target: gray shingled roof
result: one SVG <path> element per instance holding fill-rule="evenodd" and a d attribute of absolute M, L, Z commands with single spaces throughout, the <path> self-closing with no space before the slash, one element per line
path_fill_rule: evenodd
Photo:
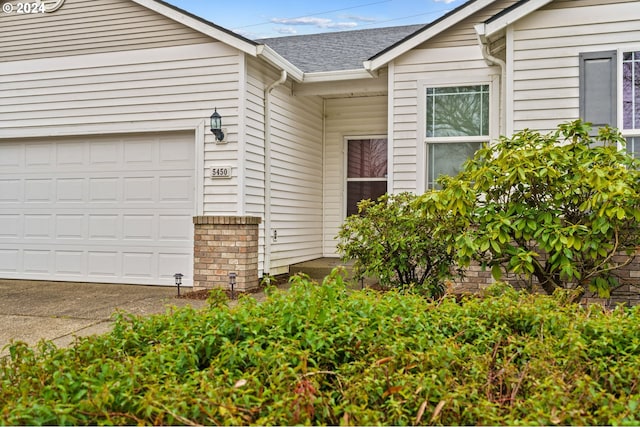
<path fill-rule="evenodd" d="M 256 41 L 267 45 L 304 72 L 320 72 L 359 69 L 363 67 L 362 63 L 379 52 L 421 29 L 425 25 L 411 25 L 405 26 L 380 28 L 283 37 L 262 39 Z"/>

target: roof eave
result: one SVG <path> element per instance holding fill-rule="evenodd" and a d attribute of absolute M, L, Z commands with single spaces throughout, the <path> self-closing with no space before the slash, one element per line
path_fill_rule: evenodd
<path fill-rule="evenodd" d="M 267 46 L 245 38 L 233 32 L 201 18 L 186 11 L 161 0 L 132 0 L 145 7 L 171 19 L 239 50 L 240 51 L 253 57 L 259 57 L 280 70 L 286 71 L 290 77 L 299 82 L 303 80 L 303 72 Z"/>
<path fill-rule="evenodd" d="M 284 58 L 267 45 L 261 44 L 256 47 L 256 56 L 260 58 L 280 70 L 286 71 L 289 76 L 294 80 L 301 83 L 305 77 L 305 73 Z"/>
<path fill-rule="evenodd" d="M 379 53 L 364 63 L 365 68 L 370 71 L 374 71 L 384 66 L 408 51 L 427 41 L 438 34 L 454 25 L 497 0 L 471 0 L 461 7 L 432 24 L 417 32 L 387 49 Z"/>
<path fill-rule="evenodd" d="M 361 69 L 342 70 L 322 72 L 310 72 L 304 73 L 304 83 L 311 83 L 330 82 L 352 80 L 368 79 L 376 77 L 376 75 L 369 72 L 363 68 Z"/>
<path fill-rule="evenodd" d="M 495 16 L 488 20 L 484 23 L 476 25 L 476 31 L 481 38 L 492 41 L 498 36 L 501 35 L 506 28 L 517 21 L 554 0 L 528 0 L 516 4 L 509 10 Z"/>
<path fill-rule="evenodd" d="M 195 30 L 218 40 L 243 52 L 252 56 L 257 56 L 257 49 L 258 43 L 252 41 L 192 14 L 179 8 L 169 4 L 161 0 L 132 0 L 135 2 L 147 8 Z"/>

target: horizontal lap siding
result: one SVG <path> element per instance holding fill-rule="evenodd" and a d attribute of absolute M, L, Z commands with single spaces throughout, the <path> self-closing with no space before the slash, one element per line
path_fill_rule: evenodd
<path fill-rule="evenodd" d="M 513 36 L 513 61 L 509 64 L 513 74 L 513 126 L 515 131 L 527 128 L 550 131 L 560 123 L 576 119 L 579 115 L 579 53 L 624 48 L 638 49 L 640 41 L 640 4 L 636 2 L 609 2 L 599 5 L 594 0 L 587 1 L 553 2 L 547 7 L 531 14 L 514 25 Z"/>
<path fill-rule="evenodd" d="M 265 134 L 264 117 L 264 91 L 267 85 L 265 79 L 277 79 L 276 73 L 266 76 L 262 65 L 252 58 L 247 63 L 246 108 L 244 120 L 245 132 L 245 193 L 244 208 L 247 214 L 264 218 L 264 180 L 265 176 L 264 159 L 264 138 Z"/>
<path fill-rule="evenodd" d="M 474 28 L 474 25 L 485 21 L 501 11 L 517 2 L 517 0 L 499 0 L 471 16 L 463 20 L 454 26 L 449 28 L 441 33 L 435 36 L 419 47 L 421 49 L 427 49 L 451 47 L 459 47 L 473 45 L 477 45 L 477 35 Z"/>
<path fill-rule="evenodd" d="M 240 55 L 238 51 L 221 43 L 213 42 L 204 44 L 54 58 L 17 61 L 4 63 L 0 68 L 0 138 L 54 135 L 104 134 L 131 131 L 137 132 L 171 128 L 178 129 L 194 129 L 205 124 L 215 106 L 222 115 L 229 143 L 225 145 L 216 145 L 210 132 L 205 132 L 204 175 L 203 201 L 205 214 L 238 214 L 236 172 L 231 180 L 212 180 L 206 176 L 210 167 L 228 165 L 237 169 L 238 112 Z"/>
<path fill-rule="evenodd" d="M 322 229 L 323 185 L 322 173 L 323 157 L 323 117 L 323 106 L 322 99 L 318 97 L 299 97 L 291 96 L 291 90 L 287 84 L 276 88 L 272 93 L 271 113 L 272 189 L 271 209 L 272 233 L 277 230 L 277 240 L 271 242 L 271 271 L 296 263 L 316 258 L 322 257 Z"/>
<path fill-rule="evenodd" d="M 270 271 L 279 271 L 291 264 L 322 256 L 322 122 L 322 100 L 317 97 L 292 96 L 288 83 L 275 88 L 271 95 L 271 146 L 272 154 L 271 229 L 277 231 L 277 241 L 271 241 L 271 262 Z M 248 57 L 244 124 L 245 134 L 245 154 L 244 207 L 246 214 L 265 218 L 265 172 L 264 161 L 265 151 L 264 90 L 280 77 L 277 72 L 254 59 Z M 259 270 L 263 272 L 264 250 L 264 221 L 260 226 Z"/>
<path fill-rule="evenodd" d="M 425 88 L 431 84 L 456 86 L 464 82 L 468 83 L 489 82 L 492 75 L 498 72 L 495 68 L 488 67 L 482 58 L 479 48 L 473 45 L 466 47 L 435 49 L 416 49 L 399 58 L 394 65 L 393 82 L 393 103 L 392 107 L 394 128 L 393 133 L 394 140 L 393 153 L 393 193 L 406 191 L 415 192 L 421 187 L 417 182 L 419 174 L 418 167 L 424 167 L 425 159 L 421 159 L 423 152 L 418 146 L 424 143 L 424 112 L 419 113 L 424 107 Z M 498 96 L 497 92 L 491 96 Z"/>
<path fill-rule="evenodd" d="M 376 96 L 372 97 L 364 97 L 333 99 L 326 99 L 326 120 L 324 198 L 324 256 L 335 256 L 337 240 L 335 238 L 344 219 L 345 211 L 345 185 L 346 180 L 344 169 L 344 137 L 352 136 L 387 135 L 387 96 Z"/>
<path fill-rule="evenodd" d="M 8 14 L 0 13 L 0 37 L 2 44 L 0 51 L 0 62 L 85 54 L 202 43 L 210 41 L 208 37 L 187 27 L 149 10 L 129 0 L 66 0 L 61 8 L 52 13 L 24 14 L 16 14 L 17 3 L 26 3 L 26 1 L 8 1 L 14 6 L 14 13 Z"/>

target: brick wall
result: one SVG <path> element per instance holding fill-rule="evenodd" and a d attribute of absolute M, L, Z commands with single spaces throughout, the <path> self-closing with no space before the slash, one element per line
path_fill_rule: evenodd
<path fill-rule="evenodd" d="M 237 274 L 235 290 L 242 291 L 248 291 L 258 288 L 259 284 L 258 273 L 258 229 L 261 219 L 257 217 L 237 216 L 199 216 L 193 218 L 194 228 L 194 290 L 209 289 L 217 287 L 225 289 L 229 288 L 229 273 L 233 272 Z"/>
<path fill-rule="evenodd" d="M 620 282 L 620 286 L 612 290 L 611 297 L 607 299 L 599 298 L 597 294 L 592 293 L 588 291 L 583 298 L 583 303 L 592 302 L 601 304 L 608 307 L 612 307 L 618 304 L 624 304 L 628 306 L 640 305 L 640 256 L 636 256 L 631 263 L 614 271 L 614 273 Z M 465 278 L 453 282 L 452 291 L 460 293 L 475 293 L 480 292 L 494 282 L 490 270 L 488 269 L 483 270 L 479 264 L 473 263 L 465 272 Z M 529 288 L 533 288 L 534 292 L 545 293 L 538 285 L 535 278 L 529 279 L 523 276 L 511 274 L 505 275 L 503 269 L 503 276 L 502 280 L 510 284 L 519 289 Z M 628 259 L 627 255 L 622 253 L 613 257 L 612 261 L 622 264 Z"/>

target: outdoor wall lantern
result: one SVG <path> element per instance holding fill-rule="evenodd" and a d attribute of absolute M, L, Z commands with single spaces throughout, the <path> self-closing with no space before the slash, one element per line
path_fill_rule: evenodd
<path fill-rule="evenodd" d="M 225 135 L 222 130 L 222 119 L 219 113 L 217 113 L 217 108 L 216 108 L 210 118 L 210 122 L 211 131 L 215 136 L 218 142 L 223 141 Z"/>
<path fill-rule="evenodd" d="M 182 282 L 183 274 L 179 273 L 176 273 L 174 274 L 175 284 L 177 287 L 178 296 L 180 296 L 180 287 L 182 284 Z"/>

